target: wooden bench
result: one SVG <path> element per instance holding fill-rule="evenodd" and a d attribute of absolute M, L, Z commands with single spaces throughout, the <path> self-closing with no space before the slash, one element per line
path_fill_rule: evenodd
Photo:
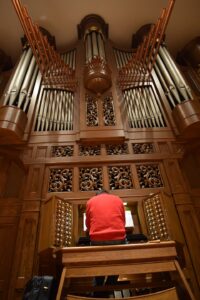
<path fill-rule="evenodd" d="M 165 290 L 153 293 L 154 294 L 149 294 L 145 295 L 123 298 L 123 300 L 179 300 L 177 293 L 175 288 L 171 288 L 166 290 Z M 94 300 L 101 299 L 99 298 L 89 298 L 80 296 L 68 295 L 67 294 L 66 300 Z M 102 300 L 106 300 L 109 298 L 101 298 Z M 116 297 L 115 299 L 117 299 Z"/>
<path fill-rule="evenodd" d="M 63 268 L 56 300 L 60 300 L 64 283 L 66 283 L 66 287 L 70 287 L 70 280 L 73 278 L 81 278 L 98 276 L 121 275 L 144 274 L 164 272 L 177 272 L 185 288 L 189 295 L 191 300 L 195 300 L 195 298 L 177 260 L 176 242 L 172 241 L 165 241 L 167 242 L 151 243 L 130 244 L 110 246 L 99 246 L 73 247 L 63 248 L 57 251 L 56 254 L 58 263 L 63 266 Z"/>

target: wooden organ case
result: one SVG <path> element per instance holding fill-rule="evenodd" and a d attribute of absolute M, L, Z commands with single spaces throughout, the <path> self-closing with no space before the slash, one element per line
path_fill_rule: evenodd
<path fill-rule="evenodd" d="M 187 70 L 188 66 L 180 68 L 170 53 L 164 40 L 164 34 L 174 2 L 169 0 L 169 5 L 155 24 L 143 26 L 134 34 L 132 49 L 122 49 L 109 39 L 109 28 L 101 16 L 93 15 L 86 16 L 78 26 L 78 42 L 71 48 L 59 54 L 49 32 L 40 29 L 30 18 L 27 9 L 23 8 L 18 0 L 13 0 L 28 42 L 24 45 L 22 54 L 1 97 L 0 116 L 0 225 L 0 244 L 3 261 L 8 261 L 9 269 L 4 263 L 0 276 L 0 299 L 20 299 L 26 282 L 35 274 L 50 272 L 56 273 L 54 252 L 58 249 L 77 247 L 79 238 L 86 235 L 83 229 L 83 214 L 87 200 L 102 188 L 120 196 L 132 213 L 134 228 L 128 229 L 127 234 L 144 234 L 151 241 L 159 240 L 165 242 L 173 240 L 182 245 L 185 261 L 181 263 L 185 275 L 197 299 L 200 295 L 199 226 L 199 183 L 196 179 L 200 173 L 199 155 L 198 151 L 200 115 L 198 92 L 179 69 Z M 11 181 L 13 188 L 8 185 Z"/>

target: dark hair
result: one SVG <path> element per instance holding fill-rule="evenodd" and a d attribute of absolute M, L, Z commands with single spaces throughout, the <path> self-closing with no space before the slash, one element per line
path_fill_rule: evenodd
<path fill-rule="evenodd" d="M 103 189 L 97 191 L 96 194 L 97 195 L 99 195 L 105 193 L 109 194 L 109 192 L 105 189 L 101 188 Z"/>

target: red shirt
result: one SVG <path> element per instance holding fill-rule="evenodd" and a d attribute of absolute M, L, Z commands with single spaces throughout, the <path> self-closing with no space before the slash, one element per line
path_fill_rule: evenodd
<path fill-rule="evenodd" d="M 90 235 L 90 239 L 93 241 L 102 241 L 117 240 L 121 240 L 125 239 L 125 212 L 123 203 L 121 199 L 117 196 L 111 194 L 103 193 L 93 197 L 87 202 L 86 209 L 86 225 Z"/>

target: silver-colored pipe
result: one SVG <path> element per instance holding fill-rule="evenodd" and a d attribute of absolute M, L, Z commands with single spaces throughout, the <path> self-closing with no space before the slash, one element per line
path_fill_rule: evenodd
<path fill-rule="evenodd" d="M 53 122 L 54 116 L 55 104 L 56 90 L 55 90 L 50 93 L 51 109 L 50 116 L 49 127 L 49 131 L 52 131 L 53 129 Z"/>
<path fill-rule="evenodd" d="M 147 109 L 147 107 L 145 101 L 144 95 L 141 90 L 142 89 L 136 88 L 135 90 L 135 94 L 137 98 L 138 96 L 138 100 L 142 109 L 143 113 L 144 123 L 146 128 L 151 127 L 152 127 L 151 120 L 149 118 L 149 113 Z"/>
<path fill-rule="evenodd" d="M 157 65 L 155 64 L 154 63 L 154 68 L 156 75 L 157 73 L 158 79 L 159 79 L 164 90 L 165 94 L 174 108 L 176 105 L 174 101 L 173 96 L 172 96 L 170 91 L 162 75 Z"/>
<path fill-rule="evenodd" d="M 35 67 L 31 80 L 28 90 L 26 98 L 23 109 L 23 110 L 25 113 L 30 102 L 33 90 L 36 82 L 37 82 L 38 76 L 41 76 L 39 72 L 38 71 L 39 69 L 36 63 Z"/>
<path fill-rule="evenodd" d="M 154 96 L 153 98 L 150 92 L 151 89 L 148 87 L 147 86 L 146 91 L 149 102 L 150 108 L 151 106 L 152 114 L 153 112 L 155 123 L 156 121 L 155 127 L 161 127 L 160 118 L 159 120 L 158 112 L 156 108 L 155 102 L 156 100 Z"/>
<path fill-rule="evenodd" d="M 59 102 L 59 98 L 58 91 L 56 91 L 56 97 L 54 101 L 55 103 L 55 109 L 53 123 L 53 131 L 56 131 L 58 119 L 58 114 Z"/>
<path fill-rule="evenodd" d="M 100 51 L 98 51 L 101 58 L 104 59 L 105 59 L 105 55 L 104 42 L 102 37 L 100 33 L 97 34 L 98 49 Z"/>
<path fill-rule="evenodd" d="M 74 116 L 73 117 L 74 113 L 74 95 L 75 94 L 71 93 L 71 118 L 70 122 L 71 126 L 70 125 L 70 130 L 73 130 L 73 126 Z"/>
<path fill-rule="evenodd" d="M 36 131 L 40 131 L 41 122 L 43 114 L 44 104 L 44 99 L 46 96 L 46 90 L 43 90 L 42 94 L 41 92 L 41 96 L 39 100 L 40 100 L 39 103 L 40 105 L 38 113 L 37 123 L 37 127 Z"/>
<path fill-rule="evenodd" d="M 27 72 L 25 76 L 25 78 L 22 85 L 19 96 L 18 103 L 17 107 L 21 108 L 22 104 L 23 103 L 26 96 L 28 92 L 28 88 L 32 77 L 33 75 L 34 69 L 36 64 L 35 57 L 33 56 Z"/>
<path fill-rule="evenodd" d="M 64 130 L 64 116 L 65 102 L 65 97 L 64 96 L 65 92 L 63 91 L 61 91 L 61 100 L 60 98 L 61 102 L 61 124 L 60 129 L 63 130 Z"/>
<path fill-rule="evenodd" d="M 136 89 L 131 89 L 131 93 L 132 92 L 134 96 L 133 96 L 135 100 L 135 102 L 137 106 L 141 121 L 142 127 L 146 127 L 146 123 L 144 110 L 142 106 L 141 105 L 141 100 L 139 99 L 138 98 L 136 94 Z"/>
<path fill-rule="evenodd" d="M 58 117 L 57 126 L 57 130 L 60 130 L 61 128 L 61 119 L 62 105 L 61 91 L 59 91 L 59 96 L 58 111 Z"/>
<path fill-rule="evenodd" d="M 86 56 L 87 61 L 90 61 L 92 58 L 92 47 L 91 34 L 88 34 L 86 38 L 87 47 Z"/>
<path fill-rule="evenodd" d="M 145 90 L 146 90 L 146 87 L 142 87 L 144 88 L 138 88 L 138 90 L 141 96 L 141 100 L 143 100 L 140 102 L 143 102 L 143 106 L 146 113 L 148 125 L 150 125 L 147 127 L 155 127 L 155 120 L 154 115 L 149 104 L 148 98 L 147 98 Z"/>
<path fill-rule="evenodd" d="M 117 51 L 118 58 L 118 62 L 121 69 L 123 67 L 123 63 L 121 59 L 120 51 Z"/>
<path fill-rule="evenodd" d="M 178 87 L 180 87 L 180 91 L 185 99 L 186 100 L 188 100 L 188 97 L 189 95 L 190 99 L 193 99 L 193 97 L 190 89 L 185 80 L 180 71 L 176 65 L 170 54 L 166 48 L 165 46 L 161 46 L 160 49 L 160 50 L 163 54 L 163 58 L 165 54 L 165 56 L 168 61 L 170 65 L 171 67 L 172 65 L 172 70 L 174 70 L 174 76 L 179 79 L 178 80 L 177 85 L 178 83 Z M 187 96 L 187 92 L 188 94 Z"/>
<path fill-rule="evenodd" d="M 125 103 L 125 111 L 127 112 L 128 118 L 129 127 L 132 127 L 132 119 L 130 111 L 130 108 L 127 97 L 127 91 L 124 91 L 123 96 Z"/>
<path fill-rule="evenodd" d="M 71 126 L 72 117 L 71 116 L 72 102 L 72 95 L 73 94 L 69 93 L 69 102 L 68 117 L 67 119 L 68 121 L 67 120 L 68 130 L 70 130 Z"/>
<path fill-rule="evenodd" d="M 47 90 L 46 93 L 45 97 L 43 99 L 44 103 L 44 107 L 41 121 L 41 131 L 44 131 L 45 127 L 45 125 L 47 117 L 47 111 L 49 103 L 48 99 L 49 95 L 49 90 Z"/>
<path fill-rule="evenodd" d="M 144 97 L 149 111 L 149 115 L 153 124 L 153 127 L 157 127 L 156 122 L 156 112 L 151 100 L 152 100 L 150 96 L 149 98 L 149 94 L 148 96 L 147 93 L 148 87 L 144 87 L 142 91 L 143 91 Z"/>
<path fill-rule="evenodd" d="M 17 66 L 12 75 L 12 77 L 9 84 L 8 88 L 4 95 L 3 101 L 3 105 L 7 105 L 8 103 L 8 102 L 10 95 L 12 89 L 15 81 L 22 66 L 27 52 L 28 51 L 24 50 L 19 61 Z"/>
<path fill-rule="evenodd" d="M 92 49 L 93 57 L 99 56 L 98 55 L 97 40 L 96 36 L 96 32 L 94 31 L 92 31 Z"/>
<path fill-rule="evenodd" d="M 10 93 L 9 105 L 13 105 L 15 101 L 21 87 L 22 81 L 23 83 L 24 77 L 25 75 L 29 64 L 32 56 L 32 52 L 31 48 L 29 48 L 26 54 L 26 56 L 20 69 L 17 76 Z"/>
<path fill-rule="evenodd" d="M 65 109 L 65 120 L 64 124 L 65 130 L 68 130 L 68 112 L 70 108 L 69 107 L 69 93 L 66 93 Z"/>
<path fill-rule="evenodd" d="M 148 91 L 149 91 L 151 96 L 152 102 L 153 106 L 154 105 L 158 118 L 160 122 L 158 123 L 163 127 L 165 127 L 161 110 L 159 106 L 159 100 L 160 102 L 158 95 L 155 93 L 153 91 L 151 87 L 149 87 Z"/>
<path fill-rule="evenodd" d="M 177 89 L 176 91 L 176 87 L 169 74 L 167 69 L 166 68 L 159 55 L 160 54 L 157 54 L 156 63 L 158 63 L 158 66 L 166 81 L 170 91 L 172 92 L 174 96 L 178 103 L 181 103 L 181 99 L 180 98 Z"/>
<path fill-rule="evenodd" d="M 73 53 L 73 65 L 72 66 L 73 70 L 75 70 L 76 60 L 76 50 L 74 50 Z"/>
<path fill-rule="evenodd" d="M 139 128 L 141 128 L 143 126 L 142 123 L 142 117 L 141 112 L 138 108 L 138 104 L 136 100 L 136 97 L 134 97 L 133 89 L 130 89 L 128 92 L 128 94 L 134 106 L 135 110 L 135 114 L 137 123 Z"/>
<path fill-rule="evenodd" d="M 126 91 L 125 90 L 124 96 L 126 100 L 127 106 L 128 116 L 130 124 L 130 127 L 138 127 L 137 124 L 136 117 L 135 119 L 136 114 L 135 113 L 135 109 L 134 105 L 133 100 L 134 99 L 130 98 L 130 93 L 129 93 Z"/>
<path fill-rule="evenodd" d="M 46 114 L 45 123 L 44 130 L 47 131 L 48 131 L 49 124 L 50 120 L 51 108 L 51 103 L 52 105 L 51 100 L 50 94 L 51 96 L 51 90 L 47 90 L 47 95 L 46 99 L 47 107 Z"/>

